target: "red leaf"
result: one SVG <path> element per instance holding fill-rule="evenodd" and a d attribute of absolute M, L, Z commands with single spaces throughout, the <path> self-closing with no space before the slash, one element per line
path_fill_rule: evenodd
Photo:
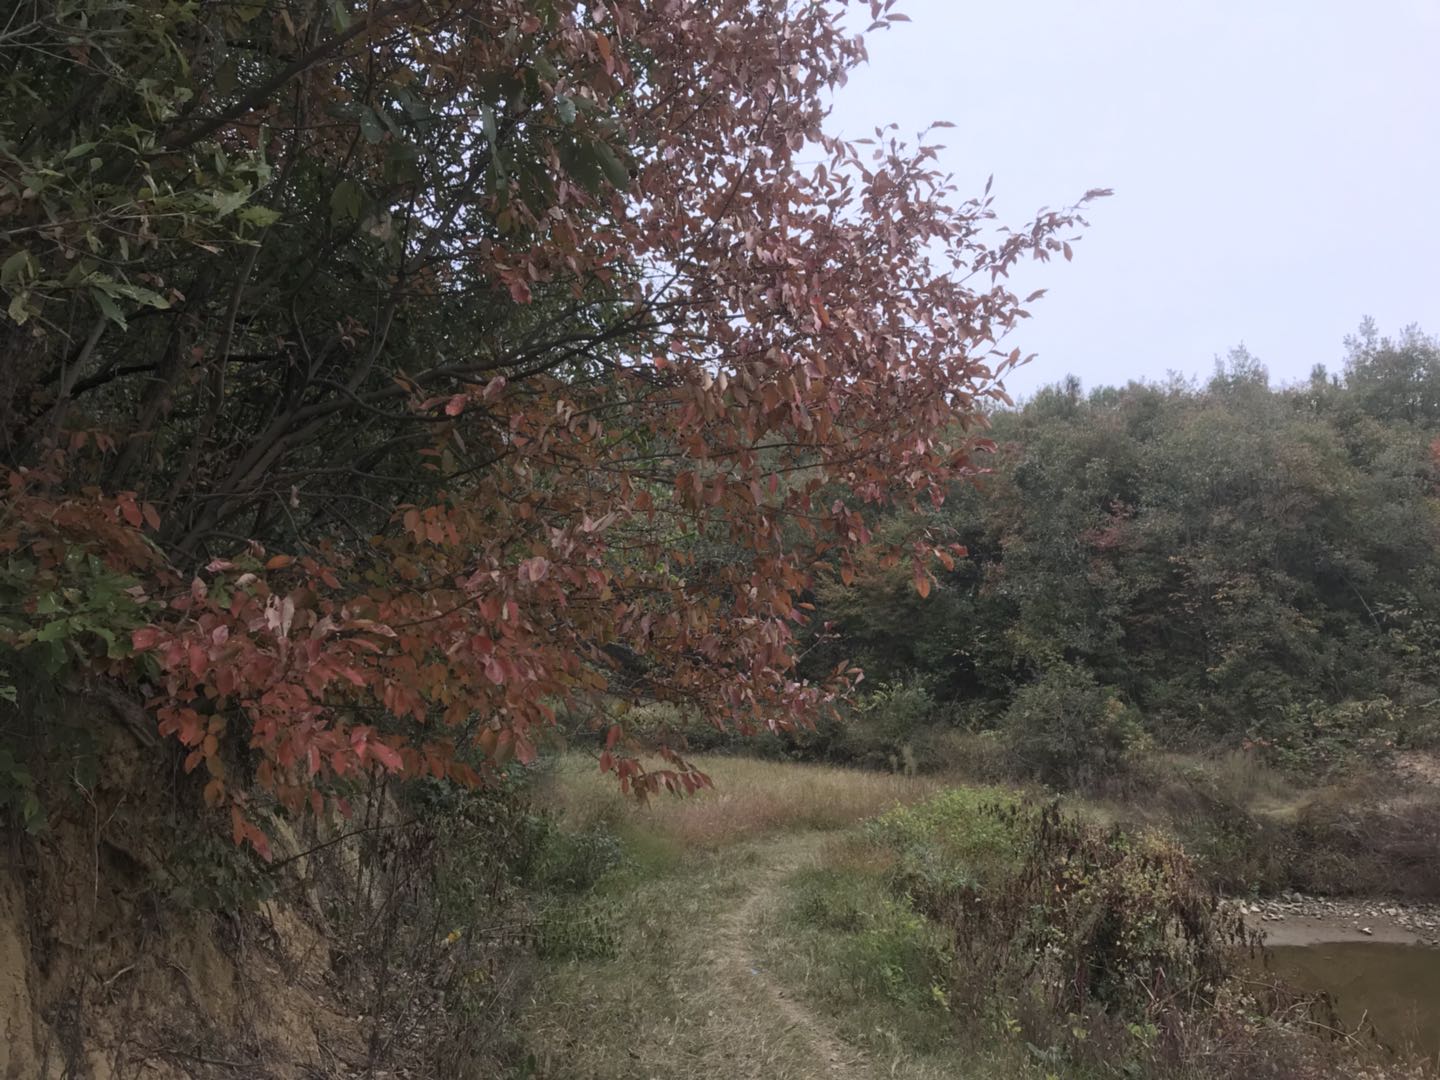
<path fill-rule="evenodd" d="M 534 746 L 528 739 L 517 735 L 514 745 L 516 760 L 523 765 L 528 765 L 534 761 L 536 754 Z"/>
<path fill-rule="evenodd" d="M 390 772 L 399 772 L 403 766 L 403 760 L 400 754 L 391 747 L 384 743 L 376 741 L 367 744 L 366 748 L 370 756 L 376 760 Z"/>
<path fill-rule="evenodd" d="M 133 493 L 125 492 L 117 496 L 117 503 L 121 514 L 126 522 L 133 528 L 139 528 L 143 520 L 142 511 L 136 503 Z"/>

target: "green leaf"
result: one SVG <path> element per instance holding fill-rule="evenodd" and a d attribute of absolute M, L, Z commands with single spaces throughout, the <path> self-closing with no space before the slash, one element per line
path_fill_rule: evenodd
<path fill-rule="evenodd" d="M 505 163 L 500 153 L 498 130 L 494 110 L 487 105 L 481 112 L 482 126 L 489 149 L 491 166 L 497 175 L 503 179 L 508 175 Z"/>
<path fill-rule="evenodd" d="M 123 313 L 112 297 L 103 288 L 93 287 L 89 290 L 92 298 L 104 316 L 116 324 L 122 329 L 127 329 L 128 325 Z"/>
<path fill-rule="evenodd" d="M 340 182 L 332 192 L 330 203 L 332 224 L 347 220 L 358 220 L 364 203 L 364 191 L 357 182 L 348 179 Z"/>
<path fill-rule="evenodd" d="M 597 141 L 594 145 L 594 152 L 608 179 L 618 188 L 623 189 L 628 186 L 630 179 L 629 169 L 623 164 L 612 148 L 608 144 Z"/>
<path fill-rule="evenodd" d="M 372 108 L 362 105 L 357 105 L 354 110 L 354 118 L 358 124 L 362 135 L 366 141 L 372 144 L 378 143 L 384 136 L 385 130 L 379 118 Z"/>
<path fill-rule="evenodd" d="M 0 267 L 0 285 L 8 285 L 12 282 L 18 280 L 28 271 L 33 272 L 30 255 L 27 249 L 21 248 L 9 256 Z"/>
<path fill-rule="evenodd" d="M 271 226 L 281 218 L 280 213 L 272 208 L 258 205 L 247 205 L 236 215 L 240 220 L 263 228 Z"/>
<path fill-rule="evenodd" d="M 214 76 L 214 89 L 221 95 L 227 95 L 232 92 L 238 81 L 239 74 L 238 67 L 238 56 L 231 54 L 216 68 Z"/>
<path fill-rule="evenodd" d="M 395 98 L 408 118 L 414 121 L 424 120 L 430 118 L 432 114 L 424 101 L 404 87 L 395 87 L 393 93 Z"/>
<path fill-rule="evenodd" d="M 216 191 L 211 194 L 211 200 L 222 218 L 243 207 L 250 197 L 252 191 L 247 187 L 232 191 Z"/>
<path fill-rule="evenodd" d="M 59 641 L 68 636 L 71 629 L 70 619 L 57 619 L 46 624 L 36 633 L 35 641 L 49 643 Z"/>
<path fill-rule="evenodd" d="M 31 312 L 29 304 L 29 292 L 19 292 L 13 296 L 7 309 L 9 317 L 18 325 L 23 325 L 28 319 Z"/>
<path fill-rule="evenodd" d="M 151 289 L 125 282 L 116 282 L 109 286 L 107 291 L 114 295 L 124 297 L 153 308 L 164 311 L 170 307 L 170 303 L 165 297 Z"/>
<path fill-rule="evenodd" d="M 387 182 L 393 183 L 402 182 L 415 182 L 421 178 L 417 165 L 418 159 L 418 150 L 410 143 L 402 139 L 391 140 L 387 147 L 385 165 L 385 174 Z"/>
<path fill-rule="evenodd" d="M 599 195 L 604 179 L 595 155 L 587 151 L 588 147 L 582 144 L 566 144 L 562 142 L 559 149 L 562 164 L 570 177 L 591 195 Z"/>

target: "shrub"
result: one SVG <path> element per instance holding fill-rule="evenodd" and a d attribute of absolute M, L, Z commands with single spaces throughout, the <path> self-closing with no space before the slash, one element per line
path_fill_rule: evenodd
<path fill-rule="evenodd" d="M 955 788 L 912 807 L 896 808 L 866 826 L 866 836 L 878 847 L 894 854 L 895 860 L 891 883 L 921 909 L 934 912 L 988 893 L 1014 873 L 1021 857 L 1021 839 L 1013 811 L 1017 804 L 1013 795 L 989 788 Z"/>
<path fill-rule="evenodd" d="M 885 769 L 911 774 L 933 765 L 933 742 L 937 732 L 937 704 L 928 690 L 918 682 L 886 684 L 858 701 L 840 728 L 833 754 L 839 760 L 869 768 Z"/>
<path fill-rule="evenodd" d="M 621 866 L 626 860 L 624 848 L 619 838 L 604 824 L 595 824 L 580 831 L 572 832 L 556 827 L 547 817 L 532 865 L 530 876 L 533 884 L 543 890 L 577 893 L 590 889 L 605 875 Z"/>
<path fill-rule="evenodd" d="M 913 807 L 891 811 L 865 827 L 864 834 L 870 877 L 812 873 L 796 893 L 792 918 L 837 936 L 875 969 L 866 977 L 852 975 L 848 983 L 875 999 L 939 1000 L 961 1024 L 1000 1031 L 1015 1039 L 1052 1075 L 1192 1076 L 1189 1064 L 1197 1059 L 1254 1064 L 1253 1075 L 1277 1078 L 1310 1074 L 1284 1071 L 1301 1059 L 1288 1035 L 1257 1027 L 1256 1015 L 1301 1014 L 1293 1007 L 1239 999 L 1229 972 L 1237 949 L 1255 945 L 1237 916 L 1225 911 L 1195 862 L 1171 839 L 1152 832 L 1133 834 L 1099 827 L 1062 813 L 1057 802 L 1041 806 L 989 789 L 952 790 Z M 950 957 L 941 975 L 897 961 L 908 954 L 894 933 L 898 920 L 880 933 L 886 905 L 863 892 L 867 881 L 883 880 L 943 936 L 925 939 Z M 906 982 L 904 993 L 886 983 L 887 973 Z"/>
<path fill-rule="evenodd" d="M 1057 788 L 1091 790 L 1111 785 L 1125 774 L 1130 761 L 1147 743 L 1137 711 L 1125 705 L 1114 692 L 1097 684 L 1092 675 L 1082 667 L 1061 663 L 1050 667 L 1039 680 L 1018 691 L 1004 716 L 1003 729 L 1010 752 L 1024 772 Z"/>
<path fill-rule="evenodd" d="M 1265 749 L 1268 757 L 1281 767 L 1298 774 L 1315 777 L 1335 773 L 1358 761 L 1377 758 L 1395 746 L 1401 721 L 1394 703 L 1387 696 L 1365 700 L 1351 700 L 1330 704 L 1319 700 L 1284 706 L 1255 730 L 1255 738 Z"/>
<path fill-rule="evenodd" d="M 1057 803 L 1042 807 L 1012 802 L 967 807 L 974 815 L 958 843 L 951 839 L 940 865 L 947 866 L 947 878 L 930 873 L 925 889 L 909 889 L 915 904 L 953 933 L 958 986 L 980 1009 L 1006 1003 L 1034 1024 L 1062 1017 L 1156 1030 L 1175 1026 L 1196 1010 L 1210 1007 L 1227 974 L 1231 946 L 1244 941 L 1243 924 L 1220 909 L 1218 899 L 1177 844 L 1156 834 L 1128 835 L 1116 830 L 1103 830 L 1061 812 Z M 1065 1045 L 1068 1031 L 1084 1030 L 1073 1024 L 1028 1033 L 1038 1045 Z"/>
<path fill-rule="evenodd" d="M 934 733 L 928 743 L 926 761 L 939 771 L 963 776 L 979 784 L 994 784 L 1014 779 L 1016 772 L 1015 764 L 1003 733 L 992 730 L 972 731 L 945 729 Z"/>

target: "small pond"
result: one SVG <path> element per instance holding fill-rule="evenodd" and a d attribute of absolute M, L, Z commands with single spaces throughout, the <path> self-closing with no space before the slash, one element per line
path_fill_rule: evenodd
<path fill-rule="evenodd" d="M 1415 944 L 1350 940 L 1296 945 L 1271 945 L 1267 968 L 1297 989 L 1329 992 L 1342 1021 L 1352 1030 L 1367 1021 L 1386 1045 L 1440 1061 L 1440 950 Z"/>

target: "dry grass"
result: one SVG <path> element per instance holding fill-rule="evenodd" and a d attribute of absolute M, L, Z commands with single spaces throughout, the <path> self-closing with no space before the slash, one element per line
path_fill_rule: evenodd
<path fill-rule="evenodd" d="M 688 797 L 659 797 L 642 806 L 621 797 L 613 778 L 601 774 L 593 759 L 574 753 L 557 762 L 543 789 L 542 800 L 561 814 L 568 825 L 579 829 L 598 822 L 654 833 L 684 848 L 712 850 L 784 829 L 837 829 L 884 812 L 897 804 L 913 803 L 948 786 L 944 779 L 861 772 L 825 766 L 719 756 L 695 759 L 698 766 L 710 776 L 715 787 Z"/>

